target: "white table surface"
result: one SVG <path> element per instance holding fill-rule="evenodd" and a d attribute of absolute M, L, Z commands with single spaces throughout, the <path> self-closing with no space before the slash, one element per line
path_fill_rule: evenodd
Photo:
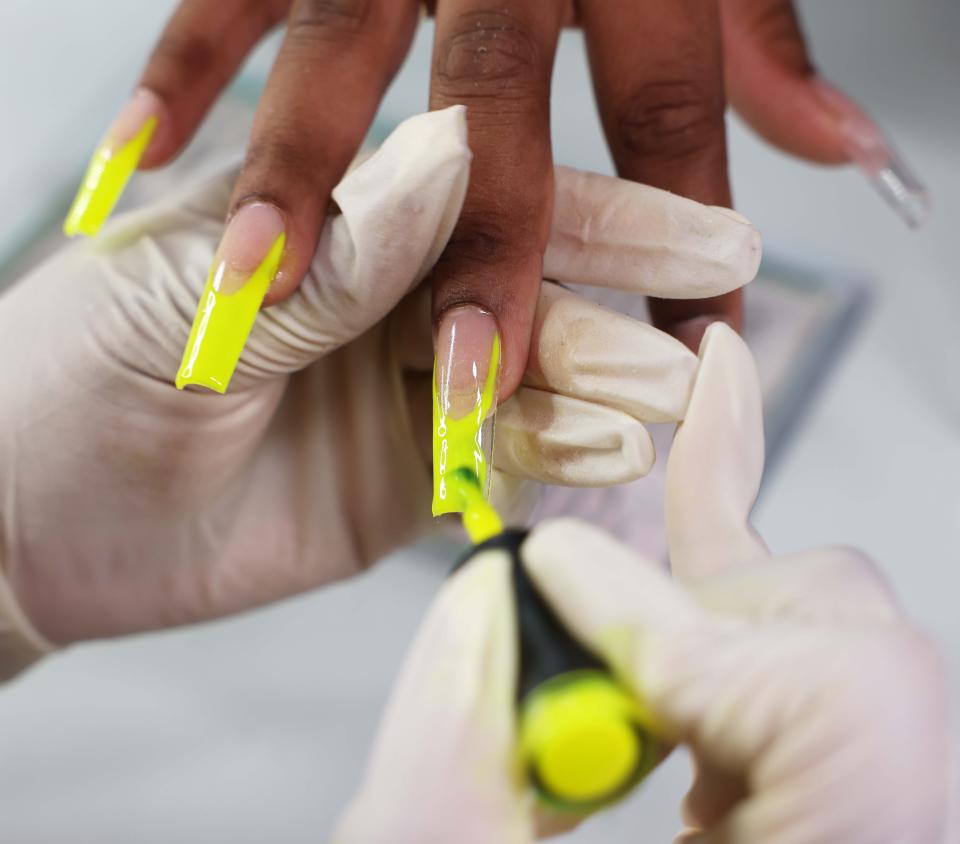
<path fill-rule="evenodd" d="M 234 619 L 197 628 L 81 647 L 51 659 L 0 693 L 0 840 L 12 844 L 147 842 L 302 842 L 324 840 L 333 816 L 356 782 L 371 731 L 399 658 L 444 569 L 444 563 L 406 555 L 393 559 L 361 579 Z M 809 0 L 802 5 L 822 69 L 859 96 L 891 132 L 934 190 L 935 215 L 920 233 L 909 233 L 853 172 L 821 170 L 784 158 L 731 122 L 732 159 L 737 206 L 761 227 L 769 247 L 865 271 L 875 282 L 876 304 L 865 327 L 815 405 L 769 484 L 756 516 L 758 527 L 776 551 L 840 542 L 862 546 L 886 569 L 908 610 L 942 644 L 955 694 L 960 688 L 960 384 L 960 281 L 956 267 L 960 202 L 960 165 L 956 160 L 960 123 L 960 8 L 951 0 L 847 0 L 846 4 Z M 172 1 L 87 0 L 83 3 L 4 0 L 0 23 L 0 258 L 42 219 L 76 177 L 89 150 L 128 88 Z M 678 755 L 656 775 L 641 796 L 569 837 L 577 842 L 654 841 L 668 841 L 677 824 L 675 807 L 686 778 L 685 761 Z M 556 83 L 565 94 L 554 110 L 555 155 L 560 162 L 607 171 L 610 167 L 596 125 L 581 116 L 593 110 L 577 37 L 570 35 L 561 48 Z M 429 47 L 426 32 L 387 101 L 384 112 L 394 117 L 424 108 Z"/>

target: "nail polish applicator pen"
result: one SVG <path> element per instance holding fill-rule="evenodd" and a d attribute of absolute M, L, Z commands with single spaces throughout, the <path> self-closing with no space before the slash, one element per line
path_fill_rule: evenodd
<path fill-rule="evenodd" d="M 468 468 L 454 470 L 452 479 L 461 498 L 464 528 L 475 545 L 457 567 L 486 550 L 501 549 L 511 556 L 519 638 L 518 731 L 520 751 L 531 783 L 540 800 L 550 808 L 574 814 L 586 814 L 623 797 L 649 773 L 662 756 L 660 746 L 650 732 L 650 718 L 635 698 L 621 687 L 598 658 L 584 648 L 566 630 L 526 574 L 521 558 L 527 531 L 504 528 L 498 513 L 484 497 L 477 475 Z"/>

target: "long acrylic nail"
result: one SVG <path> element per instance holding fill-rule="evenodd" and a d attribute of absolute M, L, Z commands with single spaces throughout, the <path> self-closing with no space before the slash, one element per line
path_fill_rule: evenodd
<path fill-rule="evenodd" d="M 64 233 L 71 237 L 79 234 L 94 236 L 112 212 L 155 132 L 162 104 L 158 96 L 147 89 L 140 89 L 130 99 L 116 118 L 92 156 L 83 180 L 63 226 Z"/>
<path fill-rule="evenodd" d="M 881 196 L 902 218 L 912 229 L 922 224 L 929 212 L 929 195 L 925 186 L 891 141 L 867 113 L 849 97 L 824 80 L 816 79 L 813 83 L 819 97 L 834 116 L 852 162 L 857 165 Z"/>
<path fill-rule="evenodd" d="M 190 384 L 199 385 L 220 393 L 225 393 L 267 291 L 278 271 L 285 244 L 284 221 L 279 211 L 272 204 L 252 203 L 239 209 L 230 221 L 216 255 L 201 297 L 176 381 L 177 388 L 181 389 Z"/>
<path fill-rule="evenodd" d="M 467 503 L 457 473 L 466 468 L 474 474 L 484 495 L 488 494 L 492 463 L 495 412 L 497 407 L 501 350 L 496 321 L 492 314 L 476 306 L 460 306 L 447 311 L 442 317 L 438 331 L 433 390 L 433 464 L 434 482 L 433 515 L 463 511 Z"/>

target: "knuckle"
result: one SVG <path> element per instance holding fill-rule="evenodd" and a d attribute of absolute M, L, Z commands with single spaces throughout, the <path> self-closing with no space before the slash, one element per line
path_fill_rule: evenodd
<path fill-rule="evenodd" d="M 315 155 L 301 144 L 274 137 L 253 140 L 249 149 L 242 170 L 241 177 L 243 181 L 262 181 L 269 174 L 271 181 L 276 181 L 277 177 L 289 179 L 293 178 L 302 182 L 310 182 L 310 173 L 315 172 Z"/>
<path fill-rule="evenodd" d="M 479 212 L 465 211 L 447 245 L 444 256 L 447 261 L 484 266 L 492 266 L 521 263 L 532 250 L 532 233 L 522 219 L 507 219 L 502 215 Z"/>
<path fill-rule="evenodd" d="M 339 37 L 354 35 L 367 21 L 371 8 L 370 0 L 299 0 L 292 9 L 288 24 L 288 37 L 297 40 L 333 40 Z"/>
<path fill-rule="evenodd" d="M 216 66 L 217 47 L 213 40 L 200 34 L 173 32 L 165 32 L 153 51 L 153 60 L 170 64 L 175 66 L 184 79 L 192 80 L 205 75 Z"/>
<path fill-rule="evenodd" d="M 491 94 L 504 95 L 514 91 L 528 90 L 536 83 L 541 65 L 537 41 L 520 21 L 506 13 L 489 11 L 462 14 L 453 21 L 450 31 L 438 50 L 434 68 L 434 75 L 438 85 L 445 94 L 460 97 L 483 96 Z"/>
<path fill-rule="evenodd" d="M 725 101 L 721 90 L 686 80 L 661 80 L 643 84 L 630 92 L 615 111 L 617 137 L 622 147 L 635 155 L 651 158 L 686 158 L 703 152 L 723 142 Z"/>
<path fill-rule="evenodd" d="M 486 265 L 505 263 L 512 251 L 510 240 L 504 228 L 496 224 L 484 223 L 463 226 L 453 233 L 447 247 L 447 260 Z"/>

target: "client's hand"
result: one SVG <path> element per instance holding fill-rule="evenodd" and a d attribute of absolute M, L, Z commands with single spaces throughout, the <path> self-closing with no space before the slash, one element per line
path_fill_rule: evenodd
<path fill-rule="evenodd" d="M 603 659 L 650 710 L 665 741 L 689 745 L 696 762 L 696 777 L 684 807 L 688 829 L 679 840 L 704 844 L 831 844 L 846 842 L 947 844 L 949 833 L 948 722 L 941 662 L 931 646 L 903 617 L 876 568 L 850 549 L 836 548 L 772 558 L 747 521 L 762 475 L 763 449 L 759 392 L 749 352 L 732 330 L 716 324 L 705 335 L 701 366 L 685 422 L 681 425 L 668 465 L 668 515 L 673 567 L 689 588 L 678 587 L 659 569 L 595 529 L 569 519 L 536 528 L 520 550 L 528 572 L 570 631 Z M 515 725 L 516 642 L 510 560 L 502 550 L 481 554 L 448 581 L 425 620 L 394 692 L 364 785 L 335 837 L 336 844 L 526 843 L 534 838 L 534 814 L 525 772 L 517 770 Z"/>
<path fill-rule="evenodd" d="M 433 362 L 428 290 L 413 291 L 440 254 L 456 222 L 465 192 L 470 161 L 462 108 L 412 118 L 339 184 L 307 279 L 294 296 L 259 316 L 228 395 L 175 390 L 171 382 L 219 236 L 234 174 L 228 173 L 159 206 L 121 218 L 99 238 L 61 253 L 0 299 L 0 574 L 0 672 L 9 674 L 44 645 L 29 633 L 28 619 L 45 638 L 60 643 L 194 621 L 243 609 L 356 572 L 429 525 L 430 370 Z M 698 362 L 680 343 L 648 326 L 597 307 L 554 284 L 545 284 L 538 304 L 534 345 L 524 386 L 498 415 L 499 466 L 513 477 L 568 484 L 609 484 L 640 476 L 651 466 L 654 453 L 642 422 L 682 418 Z M 728 289 L 751 279 L 759 260 L 756 231 L 739 217 L 635 184 L 558 169 L 559 197 L 549 247 L 559 280 L 614 285 L 640 293 Z M 19 645 L 5 627 L 20 628 Z"/>

